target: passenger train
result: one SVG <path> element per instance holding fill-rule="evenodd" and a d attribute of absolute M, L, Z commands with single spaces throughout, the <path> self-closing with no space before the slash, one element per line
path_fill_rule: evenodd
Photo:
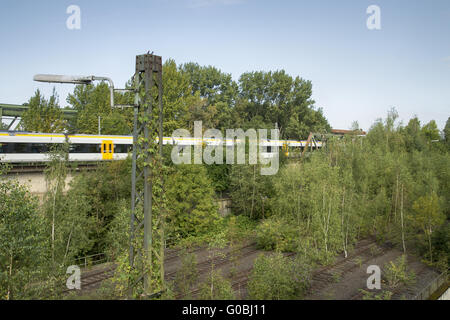
<path fill-rule="evenodd" d="M 17 163 L 29 163 L 50 161 L 48 153 L 51 149 L 51 145 L 64 143 L 67 137 L 69 144 L 69 161 L 78 161 L 85 162 L 90 161 L 121 160 L 126 159 L 129 153 L 132 149 L 133 140 L 133 136 L 109 135 L 65 134 L 3 131 L 0 134 L 0 162 Z M 232 147 L 234 143 L 232 139 L 222 139 L 195 138 L 189 137 L 181 138 L 163 137 L 163 145 L 177 145 L 181 147 L 197 145 L 218 145 L 221 143 L 228 147 Z M 307 145 L 307 141 L 285 140 L 260 140 L 260 145 L 267 147 L 267 149 L 263 156 L 268 158 L 272 153 L 272 147 L 281 147 L 287 155 L 290 147 L 303 148 Z M 318 148 L 322 147 L 322 142 L 314 142 L 313 148 Z"/>

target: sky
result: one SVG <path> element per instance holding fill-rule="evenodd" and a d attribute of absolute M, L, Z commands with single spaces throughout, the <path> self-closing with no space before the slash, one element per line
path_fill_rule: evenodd
<path fill-rule="evenodd" d="M 122 88 L 134 72 L 135 56 L 149 51 L 162 56 L 164 61 L 171 58 L 178 64 L 190 62 L 214 66 L 231 75 L 236 81 L 243 72 L 284 70 L 294 77 L 298 76 L 312 82 L 315 106 L 321 108 L 333 128 L 349 129 L 353 121 L 358 121 L 361 128 L 367 131 L 377 118 L 384 118 L 390 108 L 395 107 L 404 125 L 416 114 L 424 125 L 434 118 L 441 130 L 450 115 L 450 1 L 446 0 L 339 0 L 294 1 L 234 0 L 96 0 L 92 1 L 60 0 L 0 0 L 0 103 L 21 104 L 27 101 L 38 88 L 49 98 L 54 86 L 59 94 L 61 106 L 66 106 L 66 95 L 74 90 L 71 84 L 50 84 L 33 82 L 33 75 L 39 73 L 106 76 L 112 78 L 116 87 Z M 380 30 L 369 30 L 366 22 L 372 15 L 366 11 L 371 4 L 380 7 Z M 69 29 L 66 23 L 71 14 L 66 11 L 71 4 L 80 7 L 80 29 Z"/>

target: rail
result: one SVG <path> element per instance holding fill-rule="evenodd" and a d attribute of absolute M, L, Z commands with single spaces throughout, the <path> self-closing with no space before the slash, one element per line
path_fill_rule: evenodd
<path fill-rule="evenodd" d="M 108 260 L 106 253 L 100 253 L 96 254 L 90 255 L 76 259 L 75 260 L 75 264 L 81 267 L 87 268 L 92 266 L 101 264 L 107 262 Z"/>

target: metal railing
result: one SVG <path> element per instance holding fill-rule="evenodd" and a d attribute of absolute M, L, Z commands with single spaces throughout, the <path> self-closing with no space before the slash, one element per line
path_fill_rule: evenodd
<path fill-rule="evenodd" d="M 427 300 L 432 295 L 444 284 L 448 281 L 448 271 L 445 271 L 438 276 L 427 286 L 417 295 L 412 299 L 414 300 Z"/>
<path fill-rule="evenodd" d="M 75 264 L 79 266 L 79 267 L 83 267 L 85 268 L 104 263 L 108 261 L 108 257 L 107 257 L 106 253 L 99 253 L 97 254 L 90 255 L 83 257 L 79 258 L 75 260 Z"/>

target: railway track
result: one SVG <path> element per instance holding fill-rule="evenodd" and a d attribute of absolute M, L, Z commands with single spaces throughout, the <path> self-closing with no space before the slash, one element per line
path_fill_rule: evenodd
<path fill-rule="evenodd" d="M 213 263 L 215 267 L 219 267 L 229 263 L 231 263 L 230 258 L 233 254 L 240 253 L 244 251 L 244 254 L 248 255 L 259 250 L 254 248 L 255 243 L 251 243 L 239 248 L 233 249 L 229 251 L 223 255 L 220 254 L 207 259 L 197 264 L 197 269 L 199 273 L 203 273 L 207 271 Z M 178 270 L 174 270 L 174 271 L 166 273 L 166 280 L 173 280 L 175 277 Z M 250 252 L 245 253 L 248 249 Z"/>
<path fill-rule="evenodd" d="M 180 256 L 180 252 L 184 250 L 185 249 L 181 248 L 179 249 L 171 249 L 165 257 L 164 261 L 165 261 L 166 264 L 169 261 L 171 261 L 179 257 Z M 199 251 L 207 249 L 207 247 L 206 246 L 202 246 L 194 249 L 188 250 L 187 253 L 191 254 Z"/>
<path fill-rule="evenodd" d="M 95 288 L 97 284 L 114 276 L 114 272 L 116 268 L 115 264 L 107 267 L 97 271 L 90 271 L 82 273 L 81 278 L 81 290 L 89 290 Z M 182 249 L 178 249 L 171 252 L 165 259 L 165 263 L 171 262 L 173 260 L 179 257 L 179 254 Z M 187 252 L 191 253 L 197 252 L 205 249 L 207 247 L 199 247 Z M 73 290 L 65 289 L 62 293 L 68 293 Z"/>
<path fill-rule="evenodd" d="M 219 268 L 225 265 L 232 263 L 230 258 L 233 254 L 238 253 L 240 258 L 244 258 L 253 254 L 260 250 L 254 245 L 257 243 L 251 243 L 243 247 L 232 250 L 224 256 L 220 257 L 215 257 L 212 259 L 207 260 L 201 263 L 201 267 L 202 268 L 198 269 L 199 273 L 207 273 L 212 263 L 214 263 L 214 268 Z M 240 281 L 246 281 L 248 278 L 248 274 L 252 271 L 253 266 L 249 268 L 242 271 L 237 275 L 233 277 L 234 281 L 232 281 L 232 287 Z M 176 296 L 176 299 L 181 299 L 186 296 L 189 295 L 194 298 L 200 292 L 201 288 L 197 287 L 186 294 L 180 294 Z M 246 279 L 242 280 L 243 277 L 246 277 Z M 237 277 L 240 280 L 236 280 Z"/>
<path fill-rule="evenodd" d="M 234 291 L 240 293 L 241 288 L 246 288 L 249 279 L 249 275 L 253 269 L 253 265 L 252 267 L 246 269 L 242 271 L 238 274 L 233 277 L 232 276 L 232 281 L 231 285 Z M 293 252 L 284 254 L 285 257 L 290 257 L 296 255 L 296 253 Z"/>
<path fill-rule="evenodd" d="M 311 290 L 309 294 L 313 294 L 322 290 L 332 283 L 336 281 L 336 277 L 340 278 L 355 269 L 371 260 L 381 256 L 385 254 L 391 248 L 383 248 L 375 253 L 371 252 L 368 256 L 367 253 L 373 248 L 378 248 L 375 242 L 376 241 L 372 241 L 355 251 L 348 257 L 334 264 L 325 267 L 313 272 L 312 278 L 313 282 L 310 290 L 315 289 L 313 293 Z M 361 258 L 365 257 L 357 262 L 355 258 Z"/>
<path fill-rule="evenodd" d="M 81 289 L 82 291 L 89 290 L 95 288 L 97 284 L 103 281 L 112 277 L 113 277 L 116 267 L 113 263 L 113 265 L 105 267 L 100 270 L 91 272 L 82 273 L 81 276 Z M 66 289 L 62 291 L 65 293 L 73 292 L 73 290 L 67 289 Z"/>
<path fill-rule="evenodd" d="M 415 286 L 405 285 L 400 285 L 390 292 L 392 292 L 391 300 L 401 300 L 403 296 L 412 295 L 410 296 L 415 296 L 417 293 Z M 415 271 L 416 278 L 417 277 L 418 277 L 424 273 L 427 269 L 427 265 L 421 265 L 419 269 Z M 363 298 L 364 294 L 363 292 L 358 292 L 349 299 L 352 300 L 357 300 Z"/>
<path fill-rule="evenodd" d="M 259 250 L 254 247 L 256 243 L 253 242 L 242 247 L 231 250 L 223 255 L 214 256 L 205 260 L 198 264 L 198 269 L 199 273 L 206 273 L 212 264 L 216 267 L 220 267 L 229 263 L 231 263 L 231 257 L 235 254 L 239 256 L 247 256 Z M 114 272 L 116 268 L 115 264 L 96 271 L 82 273 L 81 278 L 81 290 L 90 290 L 97 287 L 99 283 L 114 276 Z M 170 263 L 180 257 L 180 252 L 184 249 L 178 249 L 170 252 L 165 259 L 165 263 Z M 166 273 L 166 280 L 170 281 L 174 279 L 178 270 L 174 270 Z M 187 252 L 191 254 L 207 249 L 207 247 L 198 247 L 192 250 Z M 67 293 L 72 292 L 72 290 L 66 289 L 62 293 Z"/>

